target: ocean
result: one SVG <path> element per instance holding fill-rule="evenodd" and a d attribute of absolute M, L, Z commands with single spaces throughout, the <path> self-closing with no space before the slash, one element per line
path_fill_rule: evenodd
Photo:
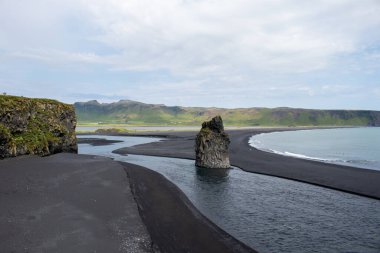
<path fill-rule="evenodd" d="M 361 128 L 316 129 L 312 130 L 304 130 L 266 133 L 252 136 L 249 141 L 250 145 L 260 150 L 284 155 L 330 163 L 375 170 L 380 170 L 380 128 L 374 127 L 363 127 Z"/>

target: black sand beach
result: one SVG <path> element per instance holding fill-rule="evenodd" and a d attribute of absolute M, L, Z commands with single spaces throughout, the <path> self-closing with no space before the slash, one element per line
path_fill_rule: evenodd
<path fill-rule="evenodd" d="M 123 163 L 130 179 L 132 191 L 138 204 L 141 216 L 151 236 L 153 241 L 158 243 L 162 252 L 175 253 L 179 252 L 210 253 L 233 252 L 237 253 L 250 252 L 254 253 L 255 251 L 237 240 L 222 230 L 211 222 L 199 212 L 180 189 L 160 174 L 143 167 L 127 163 Z"/>
<path fill-rule="evenodd" d="M 100 138 L 79 138 L 77 141 L 78 144 L 90 144 L 94 146 L 99 146 L 110 145 L 114 143 L 122 142 L 123 141 L 113 140 L 107 140 Z"/>
<path fill-rule="evenodd" d="M 330 164 L 290 157 L 283 156 L 272 153 L 264 152 L 251 147 L 248 143 L 249 138 L 253 135 L 267 132 L 303 129 L 301 128 L 294 129 L 284 128 L 275 129 L 271 128 L 265 129 L 240 130 L 232 130 L 228 131 L 231 140 L 230 149 L 230 156 L 231 164 L 249 172 L 257 173 L 295 180 L 321 186 L 369 197 L 377 199 L 380 199 L 380 172 L 376 171 L 345 166 Z M 169 139 L 159 142 L 144 144 L 126 148 L 119 149 L 114 153 L 173 157 L 189 159 L 194 159 L 194 143 L 196 132 L 163 132 L 161 133 L 154 132 L 150 133 L 145 133 L 146 136 L 158 136 L 167 137 Z"/>
<path fill-rule="evenodd" d="M 216 226 L 198 212 L 182 192 L 173 184 L 159 174 L 146 168 L 131 164 L 122 164 L 103 157 L 71 154 L 59 154 L 47 157 L 29 156 L 0 160 L 0 252 L 7 252 L 161 252 L 175 253 L 186 252 L 256 252 Z M 100 145 L 98 140 L 94 145 Z M 132 196 L 131 187 L 134 193 Z"/>
<path fill-rule="evenodd" d="M 159 250 L 165 252 L 255 252 L 213 224 L 199 212 L 178 188 L 158 173 L 136 165 L 116 162 L 109 159 L 96 156 L 65 154 L 59 154 L 43 158 L 30 156 L 0 160 L 0 249 L 4 252 L 153 252 Z M 256 150 L 248 145 L 248 138 L 254 134 L 284 129 L 228 130 L 231 140 L 230 153 L 231 163 L 249 172 L 261 173 L 310 183 L 370 197 L 380 199 L 380 172 L 311 161 L 277 155 Z M 120 149 L 118 153 L 140 154 L 194 159 L 193 145 L 196 132 L 139 133 L 139 136 L 152 136 L 169 137 L 164 141 Z M 95 145 L 109 145 L 109 141 L 87 139 L 83 142 Z"/>
<path fill-rule="evenodd" d="M 58 154 L 47 157 L 33 157 L 29 156 L 0 160 L 0 252 L 144 252 L 151 252 L 151 242 L 150 237 L 139 215 L 138 210 L 130 189 L 128 180 L 122 165 L 107 158 L 83 155 L 67 154 Z"/>

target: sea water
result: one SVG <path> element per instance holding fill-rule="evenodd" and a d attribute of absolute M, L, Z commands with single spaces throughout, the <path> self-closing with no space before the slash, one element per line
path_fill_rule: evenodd
<path fill-rule="evenodd" d="M 260 150 L 271 152 L 283 155 L 337 164 L 369 169 L 376 170 L 380 170 L 380 128 L 376 127 L 364 127 L 362 128 L 349 128 L 327 129 L 302 130 L 267 133 L 252 136 L 249 141 L 250 145 Z"/>
<path fill-rule="evenodd" d="M 197 208 L 214 223 L 236 238 L 261 252 L 277 253 L 288 252 L 299 253 L 322 252 L 356 252 L 375 253 L 380 252 L 380 201 L 330 189 L 284 179 L 246 172 L 236 168 L 229 170 L 208 170 L 197 168 L 192 160 L 134 155 L 122 156 L 111 152 L 118 148 L 156 141 L 160 139 L 142 137 L 84 136 L 86 138 L 92 137 L 119 140 L 123 142 L 105 146 L 93 146 L 86 144 L 79 144 L 79 153 L 101 155 L 147 167 L 160 173 L 180 188 Z"/>

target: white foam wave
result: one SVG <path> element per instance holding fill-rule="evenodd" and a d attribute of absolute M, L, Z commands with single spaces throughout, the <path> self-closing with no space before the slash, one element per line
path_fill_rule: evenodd
<path fill-rule="evenodd" d="M 348 162 L 348 161 L 340 159 L 330 158 L 326 158 L 314 157 L 301 154 L 294 153 L 285 151 L 286 152 L 278 152 L 280 153 L 284 154 L 283 155 L 295 157 L 304 159 L 313 160 L 328 162 L 344 162 L 344 163 Z"/>
<path fill-rule="evenodd" d="M 363 168 L 375 170 L 380 170 L 380 160 L 376 159 L 361 159 L 359 157 L 347 156 L 343 153 L 339 154 L 339 152 L 335 157 L 331 155 L 335 152 L 331 152 L 324 154 L 319 153 L 321 152 L 317 152 L 317 156 L 309 155 L 302 153 L 288 151 L 284 149 L 280 151 L 266 146 L 265 141 L 256 139 L 261 137 L 259 136 L 265 134 L 258 134 L 260 135 L 255 135 L 250 138 L 248 142 L 250 146 L 261 151 L 273 153 L 284 156 L 293 157 L 301 159 L 311 160 L 315 161 L 349 166 L 353 166 L 359 168 Z M 320 155 L 322 157 L 316 157 Z"/>
<path fill-rule="evenodd" d="M 262 151 L 278 154 L 280 155 L 293 157 L 303 159 L 319 161 L 331 163 L 347 163 L 350 161 L 334 158 L 325 158 L 309 156 L 302 154 L 295 153 L 287 151 L 280 151 L 264 147 L 261 146 L 262 142 L 256 139 L 250 138 L 249 143 L 249 145 L 253 147 Z"/>

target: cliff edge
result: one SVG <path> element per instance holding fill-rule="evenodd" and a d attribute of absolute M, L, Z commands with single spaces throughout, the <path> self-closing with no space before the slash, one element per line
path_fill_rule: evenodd
<path fill-rule="evenodd" d="M 43 156 L 61 152 L 66 152 L 77 153 L 77 145 L 75 133 L 76 119 L 74 106 L 58 102 L 58 101 L 47 99 L 35 99 L 4 95 L 0 95 L 0 159 L 22 155 L 33 154 Z"/>

